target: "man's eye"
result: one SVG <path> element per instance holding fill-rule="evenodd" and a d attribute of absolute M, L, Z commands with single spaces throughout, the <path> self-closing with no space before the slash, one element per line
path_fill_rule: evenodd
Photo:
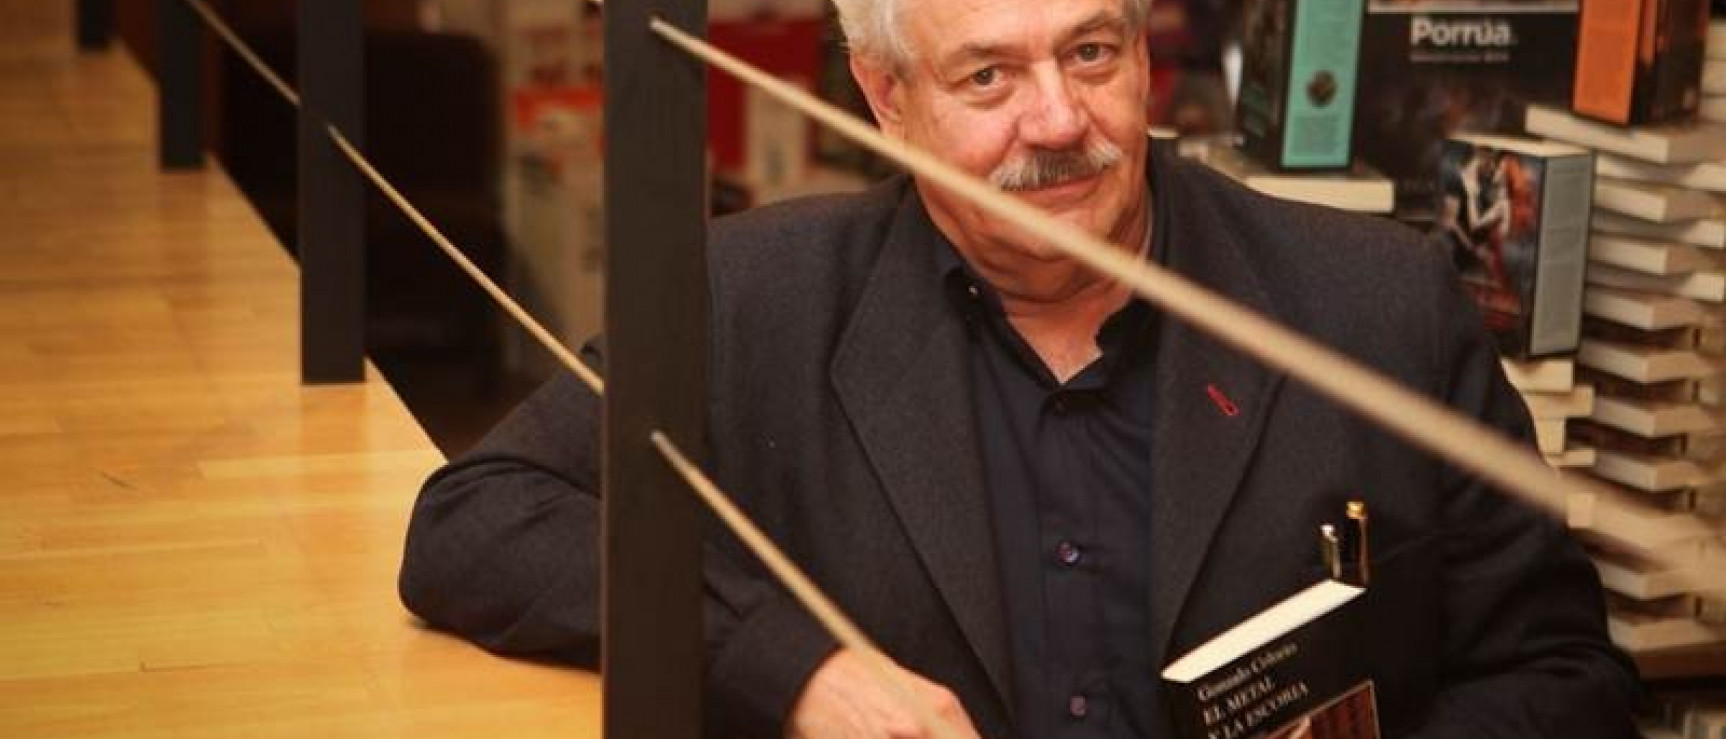
<path fill-rule="evenodd" d="M 1083 43 L 1076 47 L 1074 52 L 1077 59 L 1083 62 L 1093 62 L 1098 61 L 1104 58 L 1106 54 L 1106 47 L 1101 43 Z"/>
<path fill-rule="evenodd" d="M 998 78 L 998 70 L 993 67 L 988 67 L 976 71 L 970 75 L 969 80 L 972 85 L 979 87 L 987 87 L 995 83 Z"/>

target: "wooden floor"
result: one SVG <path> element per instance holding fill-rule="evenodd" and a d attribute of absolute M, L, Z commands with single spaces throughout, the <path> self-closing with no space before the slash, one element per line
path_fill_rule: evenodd
<path fill-rule="evenodd" d="M 598 686 L 589 673 L 508 662 L 417 626 L 396 600 L 394 584 L 405 520 L 419 481 L 442 460 L 386 383 L 304 388 L 297 382 L 296 275 L 288 259 L 218 168 L 164 175 L 154 167 L 153 89 L 124 51 L 78 55 L 69 39 L 71 0 L 0 0 L 0 471 L 0 737 L 335 737 L 598 736 Z"/>

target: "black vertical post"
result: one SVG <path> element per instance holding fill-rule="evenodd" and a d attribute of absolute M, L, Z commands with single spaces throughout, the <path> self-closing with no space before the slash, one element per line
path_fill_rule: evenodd
<path fill-rule="evenodd" d="M 302 380 L 307 383 L 354 382 L 364 380 L 364 186 L 359 173 L 330 139 L 325 123 L 333 124 L 356 147 L 361 146 L 363 130 L 363 61 L 362 0 L 298 0 L 297 77 L 303 104 L 298 117 L 298 252 L 301 275 L 301 338 Z"/>
<path fill-rule="evenodd" d="M 159 159 L 163 169 L 183 169 L 203 166 L 203 153 L 201 123 L 202 91 L 201 59 L 203 43 L 199 17 L 181 0 L 157 0 L 158 35 L 157 54 Z"/>
<path fill-rule="evenodd" d="M 78 46 L 81 50 L 94 51 L 106 48 L 110 43 L 113 31 L 113 0 L 78 0 L 76 8 L 76 29 Z"/>
<path fill-rule="evenodd" d="M 661 459 L 648 440 L 652 430 L 661 429 L 697 460 L 705 442 L 708 284 L 705 257 L 705 66 L 652 34 L 648 20 L 656 15 L 696 35 L 705 35 L 705 0 L 633 0 L 605 3 L 605 176 L 607 267 L 605 298 L 607 340 L 604 491 L 604 725 L 607 739 L 697 739 L 701 726 L 701 522 L 699 501 Z"/>

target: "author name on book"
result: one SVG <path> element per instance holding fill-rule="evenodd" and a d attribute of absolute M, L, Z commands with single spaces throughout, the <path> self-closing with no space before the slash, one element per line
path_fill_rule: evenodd
<path fill-rule="evenodd" d="M 1207 739 L 1235 739 L 1249 734 L 1278 714 L 1280 710 L 1305 698 L 1311 693 L 1306 681 L 1280 682 L 1272 669 L 1300 653 L 1300 645 L 1292 642 L 1273 646 L 1257 654 L 1218 678 L 1200 685 L 1196 693 Z"/>

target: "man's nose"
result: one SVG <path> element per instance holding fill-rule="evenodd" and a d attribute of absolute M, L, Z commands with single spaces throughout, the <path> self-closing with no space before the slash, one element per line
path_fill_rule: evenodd
<path fill-rule="evenodd" d="M 1071 81 L 1057 69 L 1038 69 L 1033 75 L 1035 96 L 1022 120 L 1021 136 L 1025 143 L 1051 149 L 1064 149 L 1076 145 L 1084 139 L 1090 123 L 1088 112 L 1074 90 Z"/>

